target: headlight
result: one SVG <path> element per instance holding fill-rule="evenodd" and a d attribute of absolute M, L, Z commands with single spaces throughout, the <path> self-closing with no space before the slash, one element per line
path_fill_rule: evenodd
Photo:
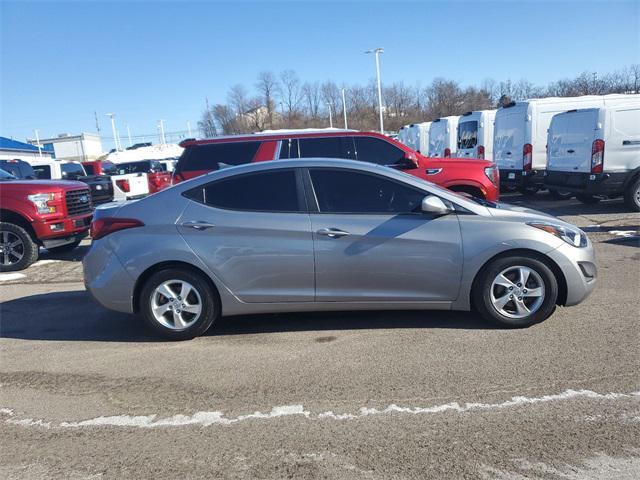
<path fill-rule="evenodd" d="M 586 235 L 581 230 L 551 223 L 539 222 L 528 222 L 527 225 L 540 229 L 556 236 L 571 245 L 579 248 L 586 247 L 588 243 Z"/>
<path fill-rule="evenodd" d="M 40 193 L 38 194 L 28 195 L 27 197 L 36 207 L 38 213 L 43 214 L 56 213 L 56 206 L 49 206 L 47 202 L 52 201 L 56 198 L 54 193 Z"/>

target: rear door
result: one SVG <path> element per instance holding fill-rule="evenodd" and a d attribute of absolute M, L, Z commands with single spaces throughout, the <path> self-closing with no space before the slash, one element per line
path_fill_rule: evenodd
<path fill-rule="evenodd" d="M 383 176 L 353 170 L 328 168 L 310 168 L 309 179 L 318 213 L 311 213 L 311 220 L 315 250 L 316 286 L 316 298 L 317 302 L 392 301 L 451 301 L 458 295 L 462 264 L 461 236 L 457 215 L 436 216 L 420 213 L 421 202 L 427 192 Z"/>
<path fill-rule="evenodd" d="M 514 105 L 516 106 L 501 109 L 497 112 L 495 120 L 493 154 L 494 161 L 500 169 L 519 170 L 523 169 L 523 147 L 525 143 L 526 128 L 527 104 Z"/>
<path fill-rule="evenodd" d="M 190 191 L 185 195 L 192 200 L 178 222 L 178 229 L 192 249 L 231 292 L 244 302 L 309 302 L 314 300 L 314 256 L 309 215 L 307 211 L 299 172 L 293 169 L 279 169 L 241 175 L 215 181 Z"/>
<path fill-rule="evenodd" d="M 465 120 L 461 120 L 458 126 L 457 139 L 457 156 L 462 158 L 467 157 L 476 157 L 476 147 L 478 143 L 479 123 L 477 119 L 473 118 L 466 119 L 462 117 Z"/>
<path fill-rule="evenodd" d="M 548 170 L 553 171 L 589 173 L 591 166 L 591 150 L 598 117 L 598 109 L 587 109 L 559 114 L 554 117 L 549 128 L 547 144 L 548 152 Z"/>
<path fill-rule="evenodd" d="M 442 121 L 436 121 L 431 124 L 429 135 L 429 157 L 444 157 L 444 150 L 446 146 L 447 140 L 446 122 Z"/>

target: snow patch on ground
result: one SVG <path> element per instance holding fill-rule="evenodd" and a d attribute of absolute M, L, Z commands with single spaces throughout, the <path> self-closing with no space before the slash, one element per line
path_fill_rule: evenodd
<path fill-rule="evenodd" d="M 227 417 L 222 411 L 203 411 L 188 415 L 180 414 L 160 419 L 156 414 L 135 416 L 129 415 L 104 416 L 78 421 L 67 421 L 57 424 L 32 418 L 16 419 L 12 409 L 0 409 L 0 413 L 10 417 L 4 422 L 29 427 L 59 428 L 108 427 L 147 428 L 169 427 L 227 425 L 254 419 L 270 419 L 288 416 L 299 416 L 314 420 L 328 419 L 333 420 L 350 420 L 378 415 L 401 414 L 437 414 L 451 411 L 461 413 L 482 410 L 492 410 L 567 400 L 579 397 L 602 400 L 626 399 L 640 396 L 640 391 L 629 393 L 609 393 L 603 394 L 587 390 L 567 390 L 561 393 L 536 397 L 517 396 L 500 403 L 461 403 L 455 402 L 427 407 L 403 407 L 393 404 L 383 409 L 363 407 L 356 413 L 335 413 L 331 411 L 314 413 L 304 409 L 303 405 L 298 404 L 273 407 L 270 412 L 256 412 L 235 417 Z"/>
<path fill-rule="evenodd" d="M 26 277 L 26 275 L 19 273 L 0 273 L 0 282 L 9 281 L 20 279 Z"/>

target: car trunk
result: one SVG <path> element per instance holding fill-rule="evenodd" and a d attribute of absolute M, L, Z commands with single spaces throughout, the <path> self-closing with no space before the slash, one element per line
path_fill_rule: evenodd
<path fill-rule="evenodd" d="M 493 156 L 494 160 L 500 169 L 521 170 L 523 167 L 523 149 L 525 141 L 527 105 L 518 105 L 499 110 L 496 114 L 493 151 Z"/>
<path fill-rule="evenodd" d="M 558 115 L 553 120 L 549 131 L 548 152 L 548 171 L 555 171 L 589 173 L 591 168 L 591 150 L 597 122 L 598 109 L 590 109 L 590 110 L 570 112 Z"/>

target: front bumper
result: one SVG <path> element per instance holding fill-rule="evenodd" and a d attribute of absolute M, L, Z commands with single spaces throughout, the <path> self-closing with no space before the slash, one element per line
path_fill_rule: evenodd
<path fill-rule="evenodd" d="M 45 246 L 53 247 L 63 245 L 74 242 L 78 238 L 82 238 L 87 235 L 92 219 L 92 213 L 78 216 L 54 219 L 49 219 L 36 221 L 31 224 L 34 231 L 39 241 Z"/>
<path fill-rule="evenodd" d="M 541 170 L 537 170 L 525 171 L 521 169 L 500 169 L 500 184 L 502 189 L 523 188 L 537 186 L 541 186 L 544 180 L 543 171 Z"/>
<path fill-rule="evenodd" d="M 599 195 L 614 196 L 621 195 L 624 189 L 624 185 L 628 175 L 626 172 L 620 173 L 605 173 L 597 174 L 574 172 L 546 171 L 544 177 L 544 183 L 547 188 L 591 195 Z"/>
<path fill-rule="evenodd" d="M 567 292 L 565 306 L 571 306 L 582 302 L 591 294 L 597 283 L 597 269 L 594 248 L 589 240 L 589 245 L 584 248 L 577 248 L 565 243 L 556 249 L 546 254 L 560 267 L 566 282 Z"/>

